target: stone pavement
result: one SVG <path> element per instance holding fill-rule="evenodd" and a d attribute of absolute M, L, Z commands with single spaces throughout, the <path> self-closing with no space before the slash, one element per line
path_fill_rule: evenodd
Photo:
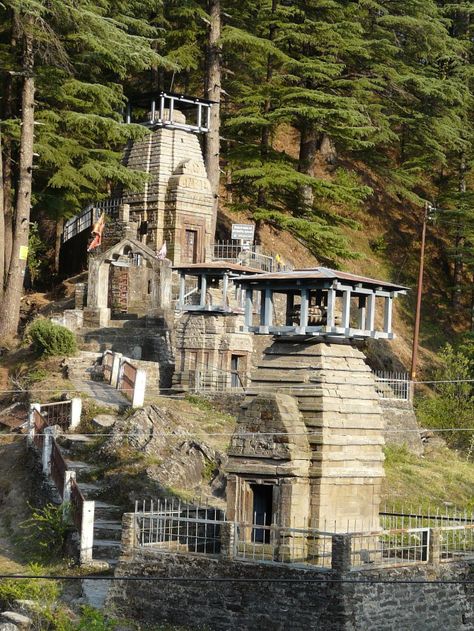
<path fill-rule="evenodd" d="M 115 409 L 130 405 L 130 401 L 120 392 L 116 389 L 108 384 L 101 382 L 91 380 L 81 379 L 77 377 L 73 377 L 71 381 L 75 389 L 83 393 L 87 396 L 95 400 L 98 405 L 101 405 Z"/>

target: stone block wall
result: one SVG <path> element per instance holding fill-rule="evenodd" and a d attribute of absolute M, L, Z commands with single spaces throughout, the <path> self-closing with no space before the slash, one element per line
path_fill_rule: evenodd
<path fill-rule="evenodd" d="M 471 579 L 473 575 L 471 564 L 463 562 L 440 565 L 348 572 L 297 569 L 284 564 L 263 564 L 216 559 L 202 555 L 162 553 L 140 550 L 127 559 L 123 557 L 116 570 L 115 579 L 106 604 L 127 617 L 156 625 L 165 622 L 195 629 L 214 631 L 400 631 L 466 631 L 474 628 L 474 596 L 469 586 L 448 581 Z M 166 580 L 120 581 L 120 576 L 157 577 Z M 185 577 L 185 581 L 175 580 L 171 577 Z"/>
<path fill-rule="evenodd" d="M 412 452 L 417 455 L 423 455 L 423 445 L 420 432 L 414 410 L 412 402 L 400 400 L 381 399 L 380 402 L 384 423 L 384 437 L 387 445 L 391 445 L 405 446 Z"/>

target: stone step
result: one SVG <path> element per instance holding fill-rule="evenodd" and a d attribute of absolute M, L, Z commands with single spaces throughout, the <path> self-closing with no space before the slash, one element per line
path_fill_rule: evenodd
<path fill-rule="evenodd" d="M 77 450 L 94 441 L 94 438 L 83 434 L 69 434 L 62 436 L 60 440 L 61 446 L 70 451 L 73 452 Z"/>
<path fill-rule="evenodd" d="M 122 528 L 121 522 L 116 520 L 99 519 L 95 519 L 94 524 L 94 538 L 97 540 L 101 540 L 103 539 L 108 540 L 119 541 L 121 540 Z"/>
<path fill-rule="evenodd" d="M 103 609 L 108 592 L 112 584 L 112 580 L 104 579 L 100 580 L 82 579 L 82 594 L 87 604 L 97 609 Z"/>
<path fill-rule="evenodd" d="M 67 458 L 65 459 L 68 470 L 72 470 L 76 472 L 76 476 L 81 476 L 79 474 L 90 473 L 96 470 L 96 467 L 86 462 Z"/>
<path fill-rule="evenodd" d="M 121 507 L 100 500 L 95 500 L 95 519 L 112 520 L 121 520 L 124 511 Z"/>
<path fill-rule="evenodd" d="M 93 559 L 114 559 L 119 557 L 121 550 L 121 543 L 119 540 L 107 539 L 100 539 L 93 542 Z"/>
<path fill-rule="evenodd" d="M 80 489 L 83 494 L 88 500 L 93 499 L 103 490 L 103 486 L 97 483 L 87 482 L 79 482 Z"/>

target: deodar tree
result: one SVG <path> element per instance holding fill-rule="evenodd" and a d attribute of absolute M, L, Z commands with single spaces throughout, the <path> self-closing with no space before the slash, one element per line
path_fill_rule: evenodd
<path fill-rule="evenodd" d="M 59 217 L 75 214 L 86 200 L 106 193 L 111 184 L 120 182 L 133 187 L 143 182 L 143 178 L 120 165 L 120 151 L 127 140 L 143 133 L 141 127 L 122 124 L 121 113 L 124 103 L 122 83 L 128 75 L 169 63 L 158 53 L 159 32 L 148 20 L 160 10 L 156 2 L 129 3 L 104 1 L 96 4 L 83 0 L 57 0 L 53 2 L 13 0 L 0 4 L 0 54 L 3 62 L 0 80 L 2 85 L 1 124 L 2 154 L 0 180 L 2 184 L 0 210 L 0 297 L 0 338 L 14 335 L 18 327 L 26 261 L 31 208 L 32 204 Z"/>

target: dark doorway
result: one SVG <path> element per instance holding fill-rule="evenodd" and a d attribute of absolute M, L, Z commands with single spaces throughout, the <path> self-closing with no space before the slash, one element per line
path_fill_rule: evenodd
<path fill-rule="evenodd" d="M 253 495 L 253 525 L 271 526 L 272 521 L 273 488 L 271 485 L 259 484 L 250 484 Z M 270 543 L 270 529 L 260 529 L 254 527 L 253 530 L 252 541 L 260 543 Z"/>
<path fill-rule="evenodd" d="M 185 231 L 184 258 L 183 263 L 197 263 L 197 230 L 190 230 L 186 229 Z"/>
<path fill-rule="evenodd" d="M 231 355 L 231 387 L 234 388 L 240 387 L 241 383 L 239 375 L 239 362 L 240 356 L 236 355 Z"/>

